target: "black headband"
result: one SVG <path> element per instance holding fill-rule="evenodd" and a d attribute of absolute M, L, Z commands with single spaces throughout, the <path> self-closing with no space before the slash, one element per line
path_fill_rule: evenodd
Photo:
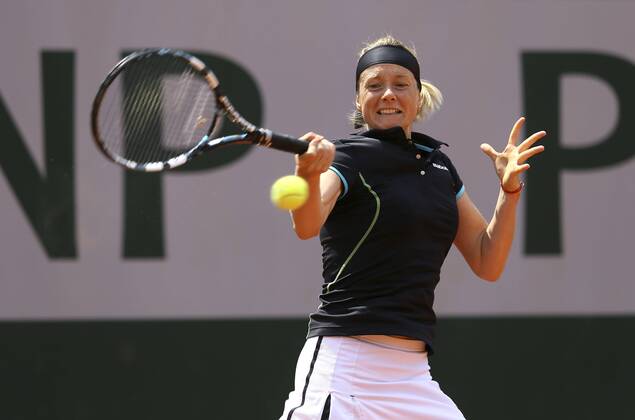
<path fill-rule="evenodd" d="M 386 63 L 399 65 L 409 70 L 413 75 L 417 83 L 419 90 L 421 90 L 420 71 L 419 64 L 415 56 L 403 47 L 388 45 L 382 45 L 369 50 L 361 56 L 357 64 L 356 75 L 356 90 L 358 90 L 359 80 L 361 73 L 366 69 L 377 64 Z"/>

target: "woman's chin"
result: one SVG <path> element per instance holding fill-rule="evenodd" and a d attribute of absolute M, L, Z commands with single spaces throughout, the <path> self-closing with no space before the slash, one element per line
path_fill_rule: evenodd
<path fill-rule="evenodd" d="M 369 124 L 370 128 L 381 129 L 388 129 L 400 126 L 402 126 L 402 122 L 399 120 L 395 118 L 390 120 L 388 119 L 381 121 L 374 122 L 373 124 Z"/>

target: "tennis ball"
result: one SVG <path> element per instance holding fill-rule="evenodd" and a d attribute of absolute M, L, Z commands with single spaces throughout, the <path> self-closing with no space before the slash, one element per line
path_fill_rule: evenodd
<path fill-rule="evenodd" d="M 288 210 L 294 210 L 302 206 L 306 201 L 309 195 L 309 190 L 307 182 L 303 178 L 293 175 L 287 175 L 276 180 L 271 187 L 270 196 L 272 202 L 277 208 Z"/>

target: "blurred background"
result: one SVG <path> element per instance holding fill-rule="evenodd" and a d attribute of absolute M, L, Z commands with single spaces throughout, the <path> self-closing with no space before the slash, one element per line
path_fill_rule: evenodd
<path fill-rule="evenodd" d="M 447 152 L 457 166 L 469 193 L 487 219 L 492 215 L 499 186 L 490 162 L 478 148 L 484 140 L 501 149 L 517 116 L 527 115 L 527 133 L 547 129 L 546 153 L 533 161 L 519 211 L 517 235 L 504 276 L 494 285 L 476 279 L 455 249 L 445 263 L 435 307 L 439 316 L 438 351 L 431 359 L 432 373 L 469 419 L 633 419 L 631 395 L 635 385 L 635 279 L 632 271 L 635 191 L 635 74 L 634 3 L 629 1 L 517 0 L 396 1 L 185 0 L 181 1 L 3 0 L 0 15 L 0 318 L 0 418 L 4 420 L 59 419 L 276 419 L 292 386 L 296 359 L 305 337 L 308 314 L 316 308 L 321 284 L 321 251 L 318 240 L 300 241 L 294 237 L 288 215 L 272 207 L 267 196 L 272 181 L 293 171 L 293 156 L 270 150 L 237 148 L 204 158 L 180 171 L 159 175 L 133 175 L 106 161 L 92 143 L 88 122 L 92 99 L 104 75 L 127 52 L 148 47 L 170 47 L 192 51 L 214 68 L 238 110 L 253 122 L 297 136 L 311 130 L 335 139 L 353 131 L 346 118 L 353 109 L 355 56 L 364 43 L 388 33 L 416 46 L 424 77 L 440 88 L 446 98 L 442 110 L 415 128 L 450 144 Z"/>

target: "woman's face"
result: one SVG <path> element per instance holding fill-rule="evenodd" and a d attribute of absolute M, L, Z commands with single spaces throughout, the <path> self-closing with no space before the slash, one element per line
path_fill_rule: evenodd
<path fill-rule="evenodd" d="M 378 64 L 368 68 L 361 73 L 356 103 L 357 109 L 361 112 L 368 127 L 372 129 L 385 129 L 398 126 L 402 127 L 407 137 L 410 138 L 412 125 L 416 118 L 418 112 L 420 99 L 418 87 L 413 75 L 407 68 L 394 64 Z"/>

